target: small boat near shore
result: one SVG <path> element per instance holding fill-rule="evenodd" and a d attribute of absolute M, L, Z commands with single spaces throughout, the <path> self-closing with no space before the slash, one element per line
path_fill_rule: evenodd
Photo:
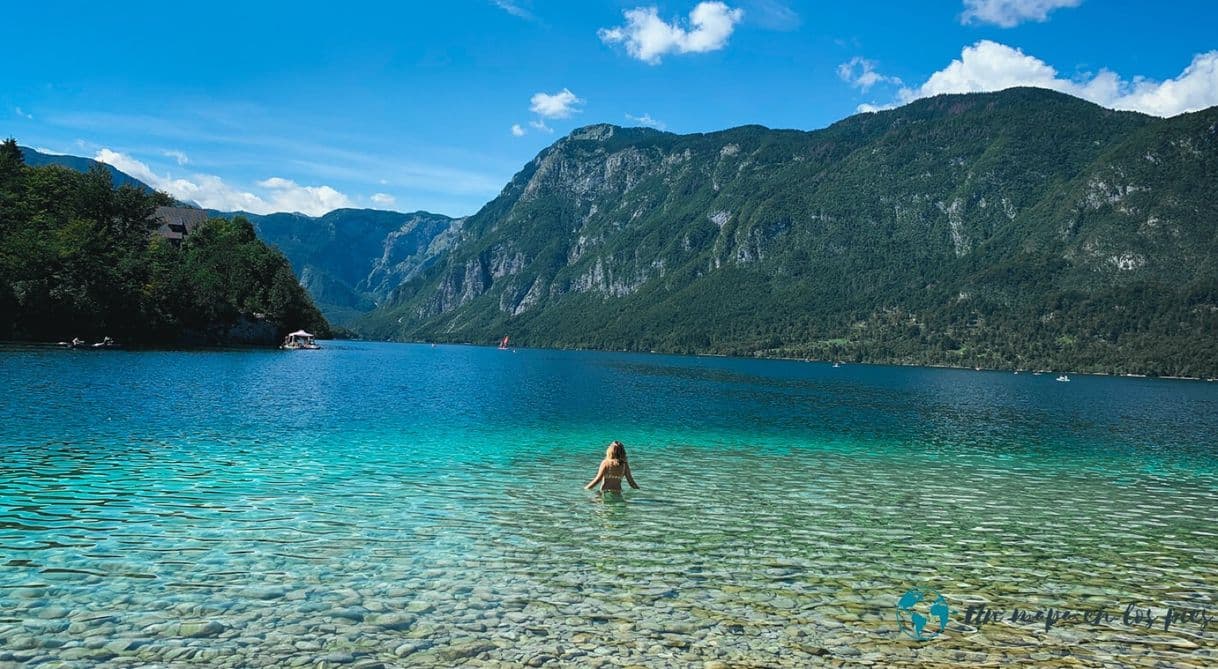
<path fill-rule="evenodd" d="M 1062 374 L 1056 378 L 1056 381 L 1061 382 L 1070 382 L 1071 379 L 1066 374 Z"/>
<path fill-rule="evenodd" d="M 287 335 L 283 343 L 280 348 L 284 350 L 316 350 L 322 348 L 315 342 L 315 335 L 302 330 L 298 330 Z"/>
<path fill-rule="evenodd" d="M 105 336 L 102 340 L 91 344 L 79 338 L 74 338 L 70 341 L 63 341 L 57 342 L 57 346 L 70 349 L 99 350 L 119 348 L 119 344 L 109 336 Z"/>

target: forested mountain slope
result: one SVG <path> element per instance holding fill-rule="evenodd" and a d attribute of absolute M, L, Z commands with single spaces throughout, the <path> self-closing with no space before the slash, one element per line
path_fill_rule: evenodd
<path fill-rule="evenodd" d="M 1055 92 L 1024 88 L 986 94 L 938 96 L 893 110 L 851 117 L 823 130 L 803 132 L 749 126 L 706 134 L 684 135 L 600 125 L 579 129 L 546 149 L 520 171 L 494 200 L 465 222 L 449 253 L 401 287 L 357 327 L 375 337 L 485 342 L 506 334 L 523 345 L 768 355 L 893 362 L 1218 376 L 1218 108 L 1167 119 L 1105 109 Z"/>

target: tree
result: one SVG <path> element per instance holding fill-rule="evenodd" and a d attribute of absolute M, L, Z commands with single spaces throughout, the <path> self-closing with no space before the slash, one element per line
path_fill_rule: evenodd
<path fill-rule="evenodd" d="M 15 139 L 10 137 L 0 144 L 0 188 L 4 187 L 19 175 L 24 165 L 24 159 L 21 151 Z"/>
<path fill-rule="evenodd" d="M 156 207 L 173 203 L 171 197 L 126 186 L 114 189 L 109 171 L 100 165 L 83 174 L 60 166 L 25 167 L 15 140 L 0 144 L 0 299 L 0 336 L 7 338 L 51 340 L 110 335 L 128 344 L 170 344 L 183 341 L 222 343 L 236 325 L 258 321 L 266 343 L 277 343 L 285 332 L 304 327 L 326 335 L 329 327 L 295 278 L 284 256 L 259 241 L 251 224 L 244 219 L 207 221 L 177 248 L 154 233 Z M 267 324 L 274 327 L 266 337 Z"/>

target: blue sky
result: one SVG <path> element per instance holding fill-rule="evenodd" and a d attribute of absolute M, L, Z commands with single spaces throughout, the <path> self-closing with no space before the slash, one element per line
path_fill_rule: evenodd
<path fill-rule="evenodd" d="M 925 95 L 1031 84 L 1055 88 L 1111 106 L 1168 116 L 1218 103 L 1218 3 L 1210 1 L 1132 2 L 1093 0 L 938 0 L 923 2 L 638 1 L 454 0 L 444 3 L 140 3 L 65 2 L 17 3 L 5 9 L 6 34 L 0 45 L 0 133 L 29 146 L 101 158 L 181 198 L 224 209 L 291 210 L 317 214 L 342 205 L 466 215 L 476 211 L 540 150 L 575 127 L 592 123 L 649 124 L 675 132 L 702 132 L 753 123 L 786 128 L 817 129 L 859 111 L 891 106 Z"/>

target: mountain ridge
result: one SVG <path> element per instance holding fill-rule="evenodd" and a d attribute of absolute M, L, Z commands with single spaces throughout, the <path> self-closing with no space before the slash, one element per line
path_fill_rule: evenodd
<path fill-rule="evenodd" d="M 95 166 L 101 166 L 110 176 L 115 186 L 131 185 L 146 193 L 152 193 L 156 190 L 142 181 L 106 163 L 90 158 L 66 154 L 59 154 L 45 153 L 29 147 L 19 146 L 25 164 L 32 167 L 51 165 L 57 165 L 80 172 L 85 173 Z"/>
<path fill-rule="evenodd" d="M 1037 366 L 1160 374 L 1217 375 L 1212 313 L 1215 269 L 1212 208 L 1200 193 L 1214 186 L 1212 109 L 1165 119 L 1108 109 L 1050 90 L 1023 88 L 995 93 L 935 96 L 895 109 L 854 115 L 817 130 L 774 129 L 752 124 L 690 135 L 600 122 L 577 128 L 537 154 L 477 214 L 459 219 L 428 213 L 343 208 L 318 217 L 286 213 L 208 212 L 249 218 L 261 238 L 280 248 L 328 318 L 378 338 L 489 342 L 508 332 L 520 344 L 1004 367 Z"/>
<path fill-rule="evenodd" d="M 523 345 L 594 347 L 1005 367 L 1034 366 L 1216 375 L 1213 312 L 1188 306 L 1213 304 L 1215 207 L 1199 194 L 1214 186 L 1214 109 L 1164 119 L 1107 109 L 1063 94 L 1037 89 L 1012 89 L 997 93 L 937 96 L 887 111 L 856 115 L 816 131 L 773 130 L 752 126 L 687 135 L 601 124 L 581 127 L 542 151 L 513 177 L 495 199 L 469 218 L 451 252 L 406 284 L 358 327 L 377 338 L 490 341 L 506 333 Z"/>

